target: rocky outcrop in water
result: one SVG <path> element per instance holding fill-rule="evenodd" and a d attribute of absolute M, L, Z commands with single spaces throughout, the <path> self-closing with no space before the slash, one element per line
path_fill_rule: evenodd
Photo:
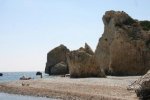
<path fill-rule="evenodd" d="M 45 70 L 45 74 L 46 73 L 50 75 L 53 74 L 53 75 L 57 75 L 58 73 L 58 75 L 64 73 L 62 74 L 67 74 L 68 72 L 67 68 L 68 70 L 67 61 L 66 54 L 70 52 L 68 48 L 66 46 L 62 45 L 59 46 L 50 51 L 47 55 L 47 61 Z M 61 63 L 62 61 L 64 64 L 63 66 Z M 64 67 L 65 64 L 65 69 Z M 60 66 L 60 71 L 59 69 Z"/>
<path fill-rule="evenodd" d="M 150 26 L 150 22 L 146 21 L 139 21 L 132 19 L 129 15 L 122 11 L 123 12 L 117 11 L 107 11 L 103 17 L 104 27 L 104 32 L 102 36 L 99 40 L 99 42 L 96 49 L 95 54 L 96 59 L 99 64 L 100 67 L 104 69 L 106 73 L 110 73 L 112 75 L 138 75 L 145 74 L 150 68 L 150 30 L 149 32 Z"/>
<path fill-rule="evenodd" d="M 41 76 L 41 79 L 43 77 L 42 74 L 42 72 L 38 71 L 37 73 L 36 71 L 36 76 Z"/>
<path fill-rule="evenodd" d="M 93 55 L 94 54 L 91 49 L 89 45 L 85 44 L 85 48 L 81 47 L 79 50 L 71 51 L 67 56 L 67 60 L 69 68 L 70 77 L 76 78 L 83 77 L 105 77 L 105 73 L 104 72 L 100 67 L 96 61 L 96 60 Z"/>

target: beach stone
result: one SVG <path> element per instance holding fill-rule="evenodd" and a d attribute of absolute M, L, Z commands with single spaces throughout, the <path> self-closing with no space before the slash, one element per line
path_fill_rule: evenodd
<path fill-rule="evenodd" d="M 90 77 L 105 77 L 105 74 L 98 65 L 96 61 L 96 60 L 92 54 L 94 53 L 92 53 L 87 51 L 87 46 L 85 43 L 85 48 L 81 47 L 80 49 L 72 51 L 67 55 L 67 60 L 69 68 L 70 77 L 75 78 Z M 89 46 L 88 48 L 90 48 Z"/>
<path fill-rule="evenodd" d="M 47 55 L 47 61 L 45 69 L 45 73 L 49 74 L 50 76 L 52 71 L 51 70 L 52 66 L 53 67 L 57 64 L 61 62 L 63 62 L 67 64 L 67 61 L 66 54 L 70 52 L 68 48 L 66 46 L 62 45 L 59 46 L 51 50 Z M 66 71 L 65 69 L 64 73 Z"/>
<path fill-rule="evenodd" d="M 132 19 L 128 14 L 122 11 L 107 11 L 103 17 L 104 27 L 104 32 L 101 38 L 100 38 L 94 55 L 100 67 L 101 68 L 107 73 L 105 74 L 118 75 L 142 75 L 146 73 L 150 68 L 150 30 L 149 32 L 148 28 L 150 29 L 146 23 L 145 26 L 140 24 L 144 22 Z M 147 30 L 144 29 L 146 26 Z"/>
<path fill-rule="evenodd" d="M 66 75 L 64 74 L 68 73 L 68 67 L 66 63 L 62 62 L 59 63 L 55 65 L 55 66 L 51 68 L 51 74 L 54 75 Z"/>

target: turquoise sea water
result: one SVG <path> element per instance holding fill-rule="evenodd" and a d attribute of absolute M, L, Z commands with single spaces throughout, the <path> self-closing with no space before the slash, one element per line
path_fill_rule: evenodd
<path fill-rule="evenodd" d="M 40 76 L 36 76 L 36 72 L 0 72 L 3 73 L 3 76 L 0 76 L 0 83 L 8 82 L 11 81 L 18 80 L 21 78 L 19 77 L 25 76 L 26 77 L 30 77 L 35 79 L 40 78 Z M 27 96 L 17 95 L 4 93 L 0 92 L 0 100 L 57 100 L 55 99 L 43 97 L 41 97 Z M 51 78 L 43 72 L 43 78 L 49 78 L 47 77 Z"/>

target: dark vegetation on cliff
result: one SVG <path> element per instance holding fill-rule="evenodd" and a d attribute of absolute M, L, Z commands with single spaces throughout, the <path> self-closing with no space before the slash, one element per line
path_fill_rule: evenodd
<path fill-rule="evenodd" d="M 150 30 L 150 21 L 144 20 L 146 21 L 140 21 L 140 25 L 142 26 L 143 30 L 148 31 Z"/>

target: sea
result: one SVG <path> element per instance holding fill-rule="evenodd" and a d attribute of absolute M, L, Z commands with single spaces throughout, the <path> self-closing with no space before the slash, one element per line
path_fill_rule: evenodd
<path fill-rule="evenodd" d="M 0 82 L 7 82 L 17 80 L 21 79 L 20 78 L 20 77 L 25 76 L 26 77 L 30 77 L 34 79 L 40 78 L 40 76 L 36 76 L 36 72 L 1 72 L 3 75 L 4 76 L 0 76 Z M 42 71 L 43 78 L 47 78 L 50 76 L 48 75 L 43 72 Z"/>
<path fill-rule="evenodd" d="M 25 76 L 26 77 L 30 77 L 34 79 L 36 79 L 40 78 L 40 76 L 36 76 L 36 72 L 0 72 L 1 73 L 3 73 L 3 76 L 0 76 L 0 83 L 9 82 L 17 80 L 21 79 L 20 78 L 20 77 Z M 57 99 L 43 97 L 26 96 L 21 95 L 9 94 L 0 92 L 0 100 L 59 100 Z M 50 78 L 49 75 L 48 75 L 43 72 L 42 71 L 43 78 Z"/>

